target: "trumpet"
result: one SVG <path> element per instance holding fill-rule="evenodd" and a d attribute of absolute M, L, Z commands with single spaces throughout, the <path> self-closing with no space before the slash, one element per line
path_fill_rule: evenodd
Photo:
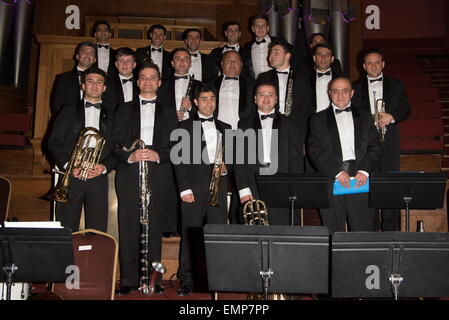
<path fill-rule="evenodd" d="M 97 129 L 92 127 L 86 127 L 80 132 L 66 169 L 65 172 L 55 169 L 52 171 L 62 175 L 57 184 L 54 191 L 49 195 L 47 197 L 48 199 L 64 203 L 68 203 L 68 192 L 70 181 L 70 177 L 72 177 L 75 169 L 80 169 L 79 179 L 85 181 L 89 174 L 90 169 L 94 168 L 98 163 L 104 147 L 105 140 Z M 94 146 L 90 145 L 95 142 Z"/>
<path fill-rule="evenodd" d="M 385 141 L 386 132 L 387 130 L 386 126 L 380 126 L 381 115 L 379 114 L 385 112 L 385 101 L 382 99 L 376 99 L 375 94 L 373 91 L 374 95 L 374 112 L 373 116 L 374 120 L 374 124 L 379 134 L 380 139 L 381 143 Z"/>
<path fill-rule="evenodd" d="M 220 134 L 217 140 L 216 150 L 215 154 L 214 165 L 212 172 L 209 188 L 210 198 L 208 206 L 218 207 L 218 200 L 219 188 L 220 178 L 222 174 L 223 159 L 223 155 L 224 147 L 222 147 L 222 135 Z"/>
<path fill-rule="evenodd" d="M 139 292 L 144 295 L 150 295 L 154 293 L 156 285 L 156 278 L 166 272 L 165 266 L 160 262 L 152 262 L 150 268 L 149 263 L 149 213 L 149 207 L 152 194 L 148 177 L 149 177 L 149 173 L 148 162 L 144 161 L 139 161 L 139 212 L 140 230 L 140 257 Z M 136 139 L 129 148 L 122 147 L 122 150 L 126 152 L 132 152 L 138 148 L 145 149 L 145 145 L 144 140 Z"/>

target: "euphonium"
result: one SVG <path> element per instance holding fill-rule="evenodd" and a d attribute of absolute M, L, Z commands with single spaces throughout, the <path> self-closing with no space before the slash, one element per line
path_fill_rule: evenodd
<path fill-rule="evenodd" d="M 265 202 L 261 200 L 253 199 L 246 202 L 243 208 L 243 217 L 245 225 L 269 225 L 268 217 L 268 213 Z"/>
<path fill-rule="evenodd" d="M 156 282 L 156 278 L 166 272 L 166 269 L 161 262 L 152 262 L 150 267 L 149 264 L 149 207 L 151 199 L 151 190 L 149 180 L 149 170 L 147 161 L 139 161 L 139 217 L 141 233 L 140 234 L 140 262 L 139 283 L 139 287 L 138 289 L 140 293 L 146 295 L 154 293 Z M 131 152 L 138 148 L 145 149 L 145 142 L 139 139 L 136 139 L 129 148 L 122 147 L 122 150 L 126 152 Z"/>
<path fill-rule="evenodd" d="M 65 172 L 55 169 L 52 171 L 62 175 L 57 184 L 54 191 L 46 197 L 52 200 L 64 203 L 68 203 L 68 190 L 70 181 L 70 177 L 72 177 L 75 169 L 80 169 L 79 179 L 84 181 L 87 179 L 90 169 L 94 168 L 98 163 L 105 143 L 105 140 L 97 129 L 92 127 L 85 127 L 80 133 L 77 140 L 66 168 Z M 95 139 L 95 145 L 92 147 L 92 139 Z"/>
<path fill-rule="evenodd" d="M 380 140 L 382 142 L 384 142 L 387 129 L 386 126 L 381 127 L 379 123 L 381 119 L 381 115 L 378 113 L 384 113 L 385 111 L 385 101 L 382 99 L 376 99 L 375 92 L 373 92 L 374 100 L 374 112 L 373 116 L 374 120 L 374 124 L 379 134 Z"/>
<path fill-rule="evenodd" d="M 220 178 L 222 174 L 223 159 L 223 155 L 224 147 L 222 147 L 222 136 L 220 133 L 217 142 L 214 162 L 214 166 L 212 170 L 212 173 L 209 187 L 210 199 L 208 203 L 209 206 L 218 207 L 218 200 L 219 188 Z"/>

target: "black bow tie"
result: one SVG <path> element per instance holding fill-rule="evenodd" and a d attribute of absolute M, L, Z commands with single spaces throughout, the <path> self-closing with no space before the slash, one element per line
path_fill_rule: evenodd
<path fill-rule="evenodd" d="M 175 76 L 174 78 L 175 80 L 182 79 L 188 79 L 188 75 L 183 75 L 185 76 Z"/>
<path fill-rule="evenodd" d="M 212 121 L 214 120 L 213 117 L 209 117 L 211 118 L 200 118 L 200 120 L 202 123 L 206 121 L 214 122 Z"/>
<path fill-rule="evenodd" d="M 237 77 L 229 77 L 225 76 L 224 80 L 239 80 L 239 78 Z"/>
<path fill-rule="evenodd" d="M 198 53 L 191 53 L 191 56 L 196 57 L 198 56 Z"/>
<path fill-rule="evenodd" d="M 129 81 L 132 82 L 135 80 L 132 78 L 128 78 L 130 79 L 122 79 L 122 84 L 124 84 Z"/>
<path fill-rule="evenodd" d="M 85 108 L 96 107 L 94 108 L 101 109 L 101 107 L 102 103 L 94 103 L 96 104 L 86 101 L 85 106 Z"/>
<path fill-rule="evenodd" d="M 156 99 L 152 99 L 154 100 L 142 100 L 142 102 L 141 102 L 143 106 L 149 103 L 151 104 L 155 104 L 156 103 Z"/>
<path fill-rule="evenodd" d="M 266 41 L 266 39 L 263 39 L 259 41 L 257 40 L 255 40 L 256 45 L 260 45 L 261 43 L 265 43 Z"/>
<path fill-rule="evenodd" d="M 151 51 L 154 52 L 155 51 L 162 52 L 162 48 L 153 48 L 152 46 Z"/>
<path fill-rule="evenodd" d="M 97 44 L 98 48 L 102 48 L 109 49 L 109 45 L 107 44 L 103 45 L 101 44 Z"/>
<path fill-rule="evenodd" d="M 270 114 L 266 114 L 260 115 L 261 120 L 264 120 L 268 118 L 273 118 L 273 120 L 276 116 L 276 114 L 274 113 Z"/>
<path fill-rule="evenodd" d="M 323 73 L 321 72 L 317 72 L 317 77 L 319 78 L 325 75 L 329 76 L 331 75 L 331 71 L 330 70 Z"/>
<path fill-rule="evenodd" d="M 224 48 L 233 50 L 237 50 L 236 47 L 227 45 L 225 45 Z"/>
<path fill-rule="evenodd" d="M 351 110 L 351 107 L 346 107 L 348 108 L 340 109 L 335 109 L 335 113 L 338 114 L 342 112 L 351 112 L 352 108 Z"/>
<path fill-rule="evenodd" d="M 378 81 L 382 81 L 383 79 L 383 77 L 379 77 L 381 78 L 374 79 L 370 79 L 370 83 L 372 83 Z"/>
<path fill-rule="evenodd" d="M 287 71 L 282 71 L 284 72 L 278 71 L 276 72 L 279 74 L 287 74 L 287 76 L 289 72 Z"/>

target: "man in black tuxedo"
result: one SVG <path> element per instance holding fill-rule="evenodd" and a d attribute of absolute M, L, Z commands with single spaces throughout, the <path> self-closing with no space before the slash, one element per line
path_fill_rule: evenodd
<path fill-rule="evenodd" d="M 117 292 L 119 294 L 127 294 L 132 290 L 136 289 L 139 283 L 139 247 L 140 235 L 139 212 L 139 161 L 147 161 L 149 169 L 148 177 L 151 191 L 151 197 L 149 207 L 149 264 L 161 261 L 162 232 L 176 232 L 176 222 L 177 202 L 174 179 L 169 157 L 169 133 L 177 126 L 177 119 L 174 110 L 165 107 L 162 98 L 156 95 L 161 82 L 158 67 L 152 63 L 141 65 L 138 69 L 138 75 L 137 84 L 140 90 L 140 94 L 137 100 L 119 105 L 115 114 L 114 129 L 112 140 L 114 148 L 113 152 L 118 161 L 116 180 L 116 190 L 118 198 L 118 217 L 120 237 L 120 256 L 121 286 Z M 145 141 L 146 149 L 138 149 L 131 152 L 125 152 L 121 146 L 130 147 L 137 138 Z M 160 284 L 160 277 L 156 281 L 156 292 L 161 293 L 164 289 Z"/>
<path fill-rule="evenodd" d="M 104 95 L 105 100 L 115 107 L 120 103 L 129 102 L 138 98 L 138 89 L 137 84 L 133 76 L 133 73 L 136 66 L 134 52 L 131 48 L 123 47 L 116 50 L 115 63 L 118 73 L 108 77 L 107 89 Z"/>
<path fill-rule="evenodd" d="M 358 187 L 366 184 L 370 173 L 376 168 L 380 150 L 378 136 L 369 113 L 359 110 L 355 105 L 351 105 L 351 98 L 354 93 L 349 79 L 342 77 L 333 80 L 330 84 L 329 93 L 332 103 L 330 107 L 312 116 L 310 120 L 310 127 L 308 144 L 310 156 L 313 164 L 321 174 L 329 179 L 329 208 L 319 210 L 323 225 L 327 227 L 331 233 L 345 231 L 345 223 L 347 218 L 349 231 L 374 231 L 374 223 L 375 215 L 374 210 L 369 208 L 368 193 L 352 194 L 333 196 L 333 183 L 335 179 L 344 187 L 349 188 L 350 177 L 354 177 Z"/>
<path fill-rule="evenodd" d="M 241 35 L 241 27 L 238 21 L 228 21 L 223 24 L 223 31 L 226 41 L 218 48 L 213 49 L 209 55 L 209 56 L 213 58 L 215 62 L 217 67 L 219 67 L 222 60 L 222 55 L 226 52 L 231 50 L 239 53 L 240 47 L 239 43 Z"/>
<path fill-rule="evenodd" d="M 312 99 L 310 85 L 310 75 L 304 70 L 299 71 L 291 66 L 292 46 L 285 40 L 280 38 L 272 41 L 269 46 L 268 58 L 270 65 L 273 69 L 260 74 L 256 81 L 271 82 L 274 84 L 279 97 L 278 106 L 279 112 L 299 122 L 305 131 L 305 124 L 308 117 L 312 112 Z"/>
<path fill-rule="evenodd" d="M 51 158 L 61 171 L 66 168 L 81 131 L 86 127 L 93 127 L 98 130 L 106 142 L 103 148 L 98 164 L 89 170 L 87 179 L 81 180 L 79 164 L 73 171 L 73 175 L 70 179 L 68 194 L 68 203 L 56 202 L 56 218 L 61 224 L 74 232 L 78 230 L 83 203 L 85 211 L 85 227 L 107 232 L 108 210 L 108 184 L 107 173 L 115 168 L 116 161 L 111 152 L 110 139 L 113 122 L 113 114 L 111 108 L 102 103 L 102 95 L 105 89 L 106 75 L 104 71 L 95 67 L 91 67 L 82 73 L 82 88 L 85 93 L 83 100 L 65 106 L 57 115 L 48 142 L 48 148 Z"/>
<path fill-rule="evenodd" d="M 97 59 L 96 62 L 96 66 L 106 72 L 109 76 L 115 74 L 117 71 L 115 65 L 115 51 L 111 46 L 109 42 L 112 34 L 110 24 L 106 21 L 96 21 L 93 27 L 94 32 L 94 36 L 96 39 L 96 55 Z"/>
<path fill-rule="evenodd" d="M 278 99 L 275 85 L 269 82 L 260 82 L 256 84 L 254 99 L 258 111 L 251 117 L 239 121 L 239 129 L 236 133 L 236 152 L 237 158 L 235 168 L 235 173 L 241 204 L 253 199 L 260 199 L 255 174 L 298 173 L 303 172 L 303 146 L 300 142 L 300 129 L 296 123 L 281 113 L 275 108 Z M 268 214 L 269 224 L 276 225 L 291 225 L 289 210 L 282 208 L 268 208 Z M 244 143 L 243 136 L 248 136 L 248 141 Z"/>
<path fill-rule="evenodd" d="M 191 54 L 184 48 L 176 48 L 171 53 L 171 62 L 174 72 L 174 76 L 168 79 L 163 81 L 160 91 L 163 96 L 167 101 L 167 107 L 168 107 L 176 111 L 179 121 L 185 120 L 197 112 L 193 102 L 194 94 L 194 88 L 200 83 L 188 74 L 191 64 Z"/>
<path fill-rule="evenodd" d="M 385 112 L 379 113 L 380 119 L 379 126 L 386 128 L 385 140 L 381 144 L 380 172 L 400 171 L 400 133 L 398 124 L 402 121 L 406 120 L 411 113 L 411 106 L 407 98 L 403 84 L 398 80 L 383 76 L 383 71 L 385 64 L 382 53 L 376 49 L 369 49 L 364 54 L 364 61 L 363 66 L 368 75 L 360 79 L 353 84 L 355 91 L 353 99 L 354 103 L 360 108 L 371 114 L 375 114 L 374 105 L 374 100 L 381 99 L 385 102 Z M 383 231 L 400 231 L 400 209 L 384 209 L 382 212 L 382 223 L 381 227 Z"/>
<path fill-rule="evenodd" d="M 91 67 L 96 62 L 96 45 L 89 41 L 83 41 L 76 46 L 75 55 L 76 64 L 72 70 L 57 75 L 54 82 L 52 91 L 51 102 L 51 108 L 52 114 L 57 114 L 64 105 L 69 104 L 78 103 L 83 97 L 83 91 L 81 88 L 81 75 L 83 71 Z"/>
<path fill-rule="evenodd" d="M 162 76 L 161 79 L 166 80 L 170 78 L 172 74 L 172 70 L 170 64 L 170 53 L 164 49 L 163 44 L 166 38 L 167 29 L 163 25 L 159 24 L 153 24 L 149 29 L 147 33 L 147 38 L 150 39 L 150 43 L 147 47 L 138 48 L 135 53 L 137 65 L 139 65 L 145 62 L 149 62 L 151 61 L 158 66 Z"/>
<path fill-rule="evenodd" d="M 248 70 L 249 74 L 255 79 L 262 73 L 271 70 L 267 60 L 268 56 L 268 47 L 271 42 L 276 39 L 280 39 L 277 37 L 271 37 L 268 35 L 270 27 L 268 18 L 264 15 L 256 15 L 251 18 L 251 27 L 254 37 L 251 41 L 244 45 L 240 52 L 245 69 Z"/>
<path fill-rule="evenodd" d="M 196 28 L 187 28 L 183 33 L 183 39 L 186 45 L 186 49 L 188 50 L 191 55 L 191 66 L 189 70 L 189 74 L 194 76 L 195 80 L 203 82 L 209 82 L 215 79 L 218 75 L 218 70 L 213 58 L 205 54 L 202 54 L 199 50 L 202 38 L 202 34 L 200 30 Z"/>
<path fill-rule="evenodd" d="M 242 69 L 242 64 L 240 56 L 236 51 L 232 50 L 224 53 L 222 58 L 221 65 L 223 73 L 214 83 L 217 90 L 217 106 L 214 113 L 214 117 L 225 123 L 229 124 L 233 130 L 237 130 L 239 120 L 250 117 L 255 113 L 255 108 L 253 98 L 254 82 L 252 78 L 241 75 Z M 240 203 L 236 186 L 234 173 L 228 175 L 229 181 L 232 191 L 231 203 L 229 215 L 229 219 L 231 223 L 241 223 L 242 219 L 239 207 Z"/>
<path fill-rule="evenodd" d="M 225 224 L 227 219 L 226 182 L 223 177 L 219 179 L 218 202 L 216 207 L 208 205 L 210 199 L 209 186 L 211 179 L 213 167 L 218 149 L 225 146 L 226 135 L 225 130 L 231 130 L 230 126 L 214 118 L 213 114 L 216 106 L 216 97 L 215 88 L 210 84 L 200 84 L 195 90 L 195 103 L 198 108 L 197 114 L 179 124 L 179 130 L 185 132 L 186 139 L 182 139 L 172 149 L 172 160 L 174 164 L 180 195 L 182 202 L 181 208 L 182 212 L 182 225 L 178 277 L 182 284 L 177 295 L 184 296 L 190 294 L 193 289 L 194 277 L 202 274 L 195 264 L 195 255 L 201 255 L 202 250 L 201 239 L 197 238 L 204 222 Z M 223 162 L 221 169 L 222 175 L 227 171 L 226 167 Z M 223 153 L 223 159 L 227 158 Z"/>

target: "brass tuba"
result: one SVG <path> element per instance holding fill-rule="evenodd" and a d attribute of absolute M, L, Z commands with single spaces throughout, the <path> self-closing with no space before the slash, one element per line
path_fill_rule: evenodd
<path fill-rule="evenodd" d="M 70 180 L 75 169 L 80 169 L 80 175 L 79 179 L 84 181 L 87 179 L 90 169 L 94 168 L 98 163 L 105 143 L 105 140 L 97 129 L 92 127 L 85 127 L 80 133 L 72 153 L 65 172 L 55 169 L 52 171 L 62 175 L 57 184 L 54 191 L 49 195 L 47 197 L 48 199 L 64 203 L 68 203 L 68 192 Z"/>

